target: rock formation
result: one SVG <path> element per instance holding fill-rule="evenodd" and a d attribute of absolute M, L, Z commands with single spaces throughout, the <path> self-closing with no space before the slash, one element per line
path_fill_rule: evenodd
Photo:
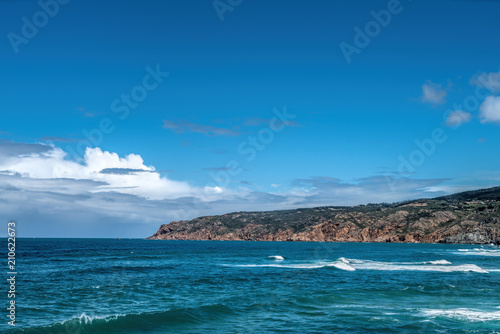
<path fill-rule="evenodd" d="M 158 231 L 147 239 L 184 240 L 241 240 L 264 241 L 320 241 L 343 242 L 388 242 L 431 243 L 500 244 L 500 187 L 487 189 L 430 199 L 425 199 L 389 204 L 371 204 L 352 207 L 323 207 L 261 212 L 238 212 L 217 216 L 206 216 L 187 221 L 176 221 L 162 225 Z"/>

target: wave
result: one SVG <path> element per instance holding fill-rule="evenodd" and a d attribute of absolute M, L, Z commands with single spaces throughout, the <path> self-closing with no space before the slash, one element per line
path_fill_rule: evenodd
<path fill-rule="evenodd" d="M 446 310 L 440 309 L 435 309 L 423 310 L 422 312 L 425 316 L 434 318 L 435 317 L 444 317 L 477 322 L 496 321 L 500 321 L 500 311 L 495 311 L 491 312 L 481 311 L 473 309 L 461 308 L 451 309 Z"/>
<path fill-rule="evenodd" d="M 130 333 L 145 332 L 161 328 L 170 329 L 177 325 L 182 326 L 186 324 L 201 324 L 213 320 L 217 320 L 225 316 L 234 315 L 234 311 L 226 306 L 221 304 L 215 304 L 211 305 L 207 305 L 196 308 L 177 309 L 153 312 L 126 314 L 120 314 L 100 316 L 91 316 L 84 313 L 80 315 L 60 322 L 45 326 L 34 327 L 23 329 L 22 333 L 52 334 L 53 333 L 91 333 L 95 334 L 106 333 Z"/>
<path fill-rule="evenodd" d="M 451 265 L 451 262 L 444 260 L 439 260 L 420 262 L 384 262 L 367 260 L 351 259 L 341 257 L 334 261 L 321 261 L 310 263 L 298 263 L 276 264 L 246 264 L 226 265 L 224 266 L 245 267 L 270 267 L 279 268 L 302 269 L 317 269 L 327 267 L 334 267 L 338 269 L 347 271 L 364 270 L 397 271 L 424 271 L 443 272 L 447 273 L 454 272 L 467 272 L 488 273 L 489 271 L 474 264 Z"/>
<path fill-rule="evenodd" d="M 435 264 L 440 265 L 438 264 L 445 265 L 450 264 L 452 263 L 446 260 L 437 260 L 435 261 L 430 261 L 427 263 L 431 264 Z"/>
<path fill-rule="evenodd" d="M 460 249 L 459 248 L 457 252 L 453 252 L 456 254 L 463 255 L 467 255 L 486 256 L 496 257 L 500 256 L 500 249 L 493 249 L 479 248 L 475 248 L 473 249 Z"/>
<path fill-rule="evenodd" d="M 59 275 L 62 273 L 67 274 L 71 276 L 78 275 L 98 274 L 102 275 L 109 274 L 114 274 L 137 273 L 135 272 L 143 273 L 147 271 L 162 271 L 168 269 L 173 269 L 175 265 L 169 264 L 163 264 L 157 265 L 147 264 L 143 265 L 127 264 L 117 264 L 112 266 L 103 266 L 83 267 L 75 269 L 61 270 L 51 272 L 48 276 L 55 275 Z"/>
<path fill-rule="evenodd" d="M 272 255 L 274 256 L 270 256 L 267 258 L 272 259 L 278 261 L 282 261 L 285 259 L 282 256 L 278 255 Z"/>
<path fill-rule="evenodd" d="M 409 262 L 383 262 L 366 260 L 348 259 L 341 258 L 348 261 L 351 266 L 358 270 L 370 270 L 393 271 L 425 271 L 448 272 L 469 272 L 488 273 L 488 271 L 474 264 L 450 265 L 451 263 L 445 260 L 430 261 L 424 262 L 417 262 L 413 263 Z"/>
<path fill-rule="evenodd" d="M 239 267 L 247 268 L 258 267 L 269 267 L 280 268 L 301 269 L 317 269 L 322 268 L 328 265 L 327 263 L 312 263 L 310 264 L 243 264 L 229 265 L 225 264 L 222 266 Z"/>
<path fill-rule="evenodd" d="M 343 261 L 336 261 L 336 262 L 328 264 L 327 266 L 332 266 L 338 269 L 344 270 L 347 271 L 355 271 L 356 269 L 347 263 Z"/>

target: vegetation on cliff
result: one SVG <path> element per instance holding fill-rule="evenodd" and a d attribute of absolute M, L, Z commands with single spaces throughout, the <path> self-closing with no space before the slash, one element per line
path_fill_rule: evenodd
<path fill-rule="evenodd" d="M 270 241 L 326 241 L 349 242 L 419 242 L 484 244 L 491 243 L 500 244 L 500 187 L 466 192 L 430 199 L 423 199 L 394 203 L 369 204 L 350 207 L 334 206 L 260 212 L 236 212 L 223 215 L 199 217 L 189 221 L 177 221 L 162 225 L 158 231 L 147 239 L 190 240 L 247 240 Z"/>

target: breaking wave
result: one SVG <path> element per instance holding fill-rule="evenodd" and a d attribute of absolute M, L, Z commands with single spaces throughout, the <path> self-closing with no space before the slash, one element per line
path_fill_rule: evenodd
<path fill-rule="evenodd" d="M 495 249 L 479 248 L 476 248 L 472 249 L 458 249 L 458 251 L 454 254 L 467 255 L 484 256 L 495 257 L 499 257 L 500 255 L 500 249 Z"/>
<path fill-rule="evenodd" d="M 347 271 L 364 270 L 397 271 L 422 271 L 443 272 L 447 273 L 452 272 L 467 272 L 488 273 L 489 271 L 474 264 L 451 265 L 451 262 L 444 260 L 440 260 L 420 262 L 386 262 L 355 259 L 350 259 L 341 257 L 334 261 L 319 261 L 311 263 L 298 263 L 276 264 L 246 264 L 226 265 L 224 266 L 245 267 L 270 267 L 279 268 L 302 269 L 317 269 L 327 267 L 334 267 L 338 269 Z"/>
<path fill-rule="evenodd" d="M 446 272 L 469 272 L 488 273 L 488 271 L 474 264 L 450 265 L 451 263 L 445 260 L 412 263 L 410 262 L 383 262 L 366 260 L 346 259 L 356 270 L 371 270 L 394 271 L 423 271 Z"/>
<path fill-rule="evenodd" d="M 445 317 L 476 322 L 495 321 L 500 321 L 500 311 L 495 311 L 489 312 L 485 311 L 481 311 L 473 309 L 463 308 L 459 308 L 455 309 L 450 309 L 446 310 L 440 309 L 435 309 L 423 310 L 422 312 L 425 316 L 430 317 Z"/>
<path fill-rule="evenodd" d="M 90 316 L 84 313 L 79 316 L 45 326 L 34 327 L 22 330 L 22 333 L 52 334 L 55 333 L 85 333 L 102 334 L 132 332 L 145 332 L 153 330 L 157 330 L 160 325 L 167 329 L 173 326 L 187 324 L 189 323 L 194 324 L 223 318 L 234 314 L 233 310 L 226 306 L 221 304 L 215 304 L 213 305 L 207 305 L 195 308 L 176 309 L 154 312 L 100 316 Z"/>

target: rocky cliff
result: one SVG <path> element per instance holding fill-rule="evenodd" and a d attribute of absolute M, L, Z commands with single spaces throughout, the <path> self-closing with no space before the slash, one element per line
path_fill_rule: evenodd
<path fill-rule="evenodd" d="M 345 242 L 412 242 L 433 243 L 500 244 L 500 187 L 492 188 L 430 199 L 425 199 L 389 204 L 371 204 L 352 207 L 324 207 L 262 212 L 238 212 L 217 216 L 206 216 L 187 221 L 176 221 L 162 225 L 158 231 L 147 239 L 186 240 L 243 240 L 266 241 L 322 241 Z"/>

